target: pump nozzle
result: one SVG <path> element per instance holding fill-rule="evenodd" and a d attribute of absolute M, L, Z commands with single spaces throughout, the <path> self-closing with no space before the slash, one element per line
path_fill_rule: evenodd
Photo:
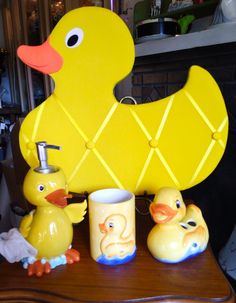
<path fill-rule="evenodd" d="M 58 171 L 60 169 L 57 167 L 48 165 L 47 149 L 54 149 L 61 150 L 61 147 L 59 146 L 47 144 L 47 142 L 45 141 L 38 141 L 40 142 L 36 142 L 38 159 L 40 164 L 39 167 L 38 167 L 34 170 L 41 173 L 49 173 Z"/>

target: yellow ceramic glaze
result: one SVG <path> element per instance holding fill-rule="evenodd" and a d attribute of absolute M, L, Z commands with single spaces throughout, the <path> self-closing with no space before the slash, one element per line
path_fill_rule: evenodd
<path fill-rule="evenodd" d="M 126 190 L 116 189 L 103 189 L 90 194 L 89 199 L 89 214 L 90 236 L 90 249 L 92 258 L 101 264 L 112 265 L 123 264 L 134 258 L 136 252 L 135 237 L 135 204 L 134 195 Z"/>
<path fill-rule="evenodd" d="M 73 232 L 72 225 L 69 219 L 64 210 L 59 208 L 53 207 L 38 207 L 33 219 L 31 226 L 30 231 L 26 239 L 32 246 L 38 249 L 37 259 L 45 258 L 49 259 L 64 254 L 71 244 L 72 242 Z"/>
<path fill-rule="evenodd" d="M 31 168 L 24 179 L 23 190 L 26 199 L 32 204 L 36 206 L 36 209 L 31 213 L 23 218 L 19 229 L 28 242 L 38 250 L 37 259 L 45 258 L 48 259 L 59 256 L 65 253 L 71 244 L 73 235 L 72 223 L 77 223 L 83 220 L 83 216 L 85 215 L 86 201 L 84 203 L 72 204 L 67 206 L 67 198 L 70 197 L 67 192 L 66 180 L 64 174 L 61 170 L 51 173 L 46 174 L 37 172 Z"/>
<path fill-rule="evenodd" d="M 92 7 L 84 7 L 68 12 L 58 23 L 45 43 L 40 47 L 21 46 L 18 50 L 19 57 L 31 67 L 51 75 L 55 82 L 55 90 L 48 99 L 26 116 L 20 131 L 20 146 L 23 156 L 32 168 L 37 164 L 37 153 L 32 144 L 43 139 L 61 146 L 63 150 L 59 153 L 49 152 L 51 163 L 61 167 L 65 173 L 70 191 L 75 192 L 93 191 L 97 189 L 112 187 L 127 189 L 135 194 L 154 193 L 161 187 L 168 186 L 181 190 L 194 186 L 203 180 L 214 170 L 224 153 L 228 132 L 228 118 L 223 98 L 217 84 L 207 71 L 197 66 L 191 67 L 186 85 L 176 93 L 160 101 L 136 105 L 119 104 L 114 96 L 114 86 L 129 74 L 133 66 L 135 53 L 133 40 L 127 27 L 118 15 L 104 8 Z"/>
<path fill-rule="evenodd" d="M 172 188 L 162 188 L 155 197 L 154 201 L 150 204 L 150 212 L 154 220 L 157 224 L 153 227 L 148 236 L 147 241 L 147 245 L 149 250 L 154 257 L 160 261 L 170 263 L 176 263 L 198 254 L 204 251 L 208 243 L 209 235 L 207 226 L 202 216 L 201 210 L 195 205 L 191 204 L 186 207 L 183 201 L 181 193 L 177 190 Z"/>

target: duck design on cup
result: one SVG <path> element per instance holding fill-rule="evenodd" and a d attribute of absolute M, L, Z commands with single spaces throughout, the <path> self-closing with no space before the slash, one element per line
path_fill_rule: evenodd
<path fill-rule="evenodd" d="M 134 230 L 127 234 L 128 227 L 127 225 L 127 221 L 126 217 L 122 214 L 112 214 L 105 219 L 103 223 L 99 224 L 100 233 L 104 233 L 104 237 L 102 239 L 100 243 L 100 248 L 102 255 L 98 257 L 97 261 L 104 264 L 115 265 L 122 263 L 128 262 L 134 257 L 136 253 L 135 238 L 135 234 Z"/>

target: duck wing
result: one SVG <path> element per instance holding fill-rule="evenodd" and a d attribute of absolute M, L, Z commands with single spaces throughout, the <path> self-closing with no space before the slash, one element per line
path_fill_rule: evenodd
<path fill-rule="evenodd" d="M 33 213 L 34 215 L 34 210 L 32 211 L 28 214 L 23 217 L 20 223 L 19 230 L 23 237 L 26 238 L 27 238 L 30 232 L 32 223 L 33 221 L 34 216 Z"/>
<path fill-rule="evenodd" d="M 85 200 L 81 203 L 72 203 L 67 206 L 64 208 L 63 209 L 68 216 L 71 222 L 74 223 L 79 223 L 83 220 L 86 213 L 87 203 L 87 201 Z"/>

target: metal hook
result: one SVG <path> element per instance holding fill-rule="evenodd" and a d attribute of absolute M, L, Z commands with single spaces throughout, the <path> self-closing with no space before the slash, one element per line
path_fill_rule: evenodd
<path fill-rule="evenodd" d="M 122 103 L 124 100 L 129 99 L 133 101 L 135 105 L 136 104 L 137 106 L 137 101 L 131 96 L 123 96 L 125 97 L 121 98 L 122 99 L 118 102 Z"/>

